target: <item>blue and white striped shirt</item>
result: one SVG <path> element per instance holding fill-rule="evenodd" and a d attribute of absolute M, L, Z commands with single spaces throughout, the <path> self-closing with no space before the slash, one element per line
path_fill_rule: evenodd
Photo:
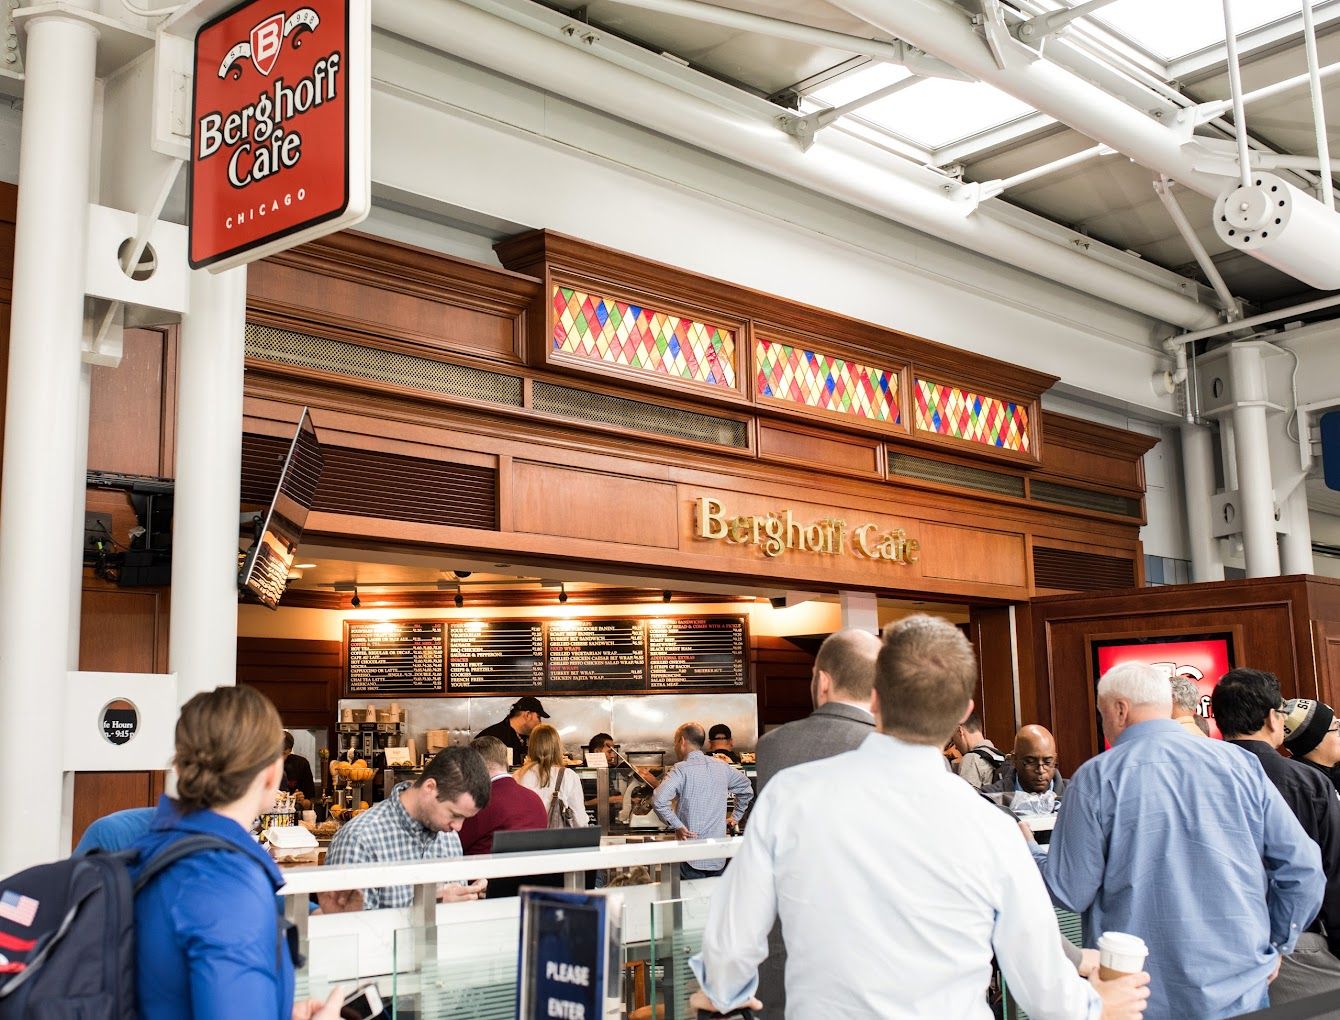
<path fill-rule="evenodd" d="M 687 828 L 701 838 L 722 838 L 726 836 L 727 799 L 729 794 L 735 794 L 737 818 L 743 816 L 753 798 L 752 786 L 744 774 L 717 758 L 695 748 L 668 772 L 655 792 L 653 805 L 658 817 L 672 829 Z M 725 861 L 719 858 L 687 862 L 693 867 L 705 871 L 718 871 L 724 867 Z M 679 800 L 677 810 L 671 803 L 677 796 Z"/>

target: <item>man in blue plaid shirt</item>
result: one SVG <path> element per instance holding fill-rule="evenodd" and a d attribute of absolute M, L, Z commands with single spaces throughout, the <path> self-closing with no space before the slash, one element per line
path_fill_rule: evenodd
<path fill-rule="evenodd" d="M 459 857 L 464 853 L 457 834 L 466 818 L 472 817 L 489 804 L 490 779 L 482 757 L 470 747 L 451 747 L 436 754 L 416 781 L 398 784 L 387 798 L 344 825 L 333 839 L 325 863 L 331 865 L 404 862 Z M 353 910 L 411 906 L 413 898 L 412 885 L 319 894 L 322 909 L 327 913 Z M 443 884 L 437 897 L 443 902 L 482 899 L 487 883 L 483 880 L 470 884 Z"/>
<path fill-rule="evenodd" d="M 736 817 L 742 817 L 753 798 L 752 786 L 744 774 L 717 758 L 705 754 L 706 732 L 701 723 L 689 722 L 676 729 L 674 740 L 677 763 L 665 776 L 656 790 L 653 805 L 658 817 L 675 832 L 679 839 L 721 838 L 727 835 L 727 801 L 730 793 L 736 796 Z M 717 876 L 725 869 L 725 859 L 716 858 L 689 861 L 681 866 L 681 877 L 687 879 Z"/>

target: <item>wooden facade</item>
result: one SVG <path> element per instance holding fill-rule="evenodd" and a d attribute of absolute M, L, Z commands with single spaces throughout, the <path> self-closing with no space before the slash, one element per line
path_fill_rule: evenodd
<path fill-rule="evenodd" d="M 525 272 L 496 270 L 353 234 L 333 237 L 251 267 L 246 432 L 250 450 L 264 451 L 290 432 L 302 405 L 309 406 L 325 446 L 348 452 L 348 479 L 359 479 L 357 503 L 324 490 L 307 525 L 309 535 L 347 543 L 427 546 L 541 564 L 579 561 L 612 573 L 834 591 L 847 588 L 967 602 L 1010 603 L 1041 593 L 1143 581 L 1138 531 L 1144 519 L 1141 457 L 1153 442 L 1146 437 L 1041 412 L 1037 402 L 1053 378 L 543 232 L 499 245 L 503 261 Z M 893 425 L 762 400 L 751 382 L 750 339 L 764 331 L 824 353 L 886 368 L 900 379 L 897 400 L 908 418 L 907 380 L 929 376 L 1027 408 L 1030 438 L 1026 455 Z M 580 286 L 621 300 L 728 325 L 738 339 L 733 385 L 719 389 L 553 354 L 553 287 Z M 911 563 L 862 556 L 849 536 L 843 556 L 794 550 L 770 557 L 752 543 L 703 540 L 695 508 L 712 498 L 728 518 L 790 512 L 798 526 L 837 518 L 873 537 L 900 531 L 920 548 Z M 449 491 L 468 483 L 482 487 L 472 500 L 453 503 Z"/>
<path fill-rule="evenodd" d="M 1039 599 L 1021 609 L 1020 646 L 1029 646 L 1031 653 L 1020 669 L 1036 697 L 1026 718 L 1051 727 L 1067 774 L 1099 750 L 1095 725 L 1093 642 L 1113 638 L 1215 632 L 1231 633 L 1237 665 L 1272 671 L 1279 678 L 1283 696 L 1317 698 L 1335 706 L 1340 695 L 1340 581 L 1314 576 L 1296 576 L 1128 590 Z"/>

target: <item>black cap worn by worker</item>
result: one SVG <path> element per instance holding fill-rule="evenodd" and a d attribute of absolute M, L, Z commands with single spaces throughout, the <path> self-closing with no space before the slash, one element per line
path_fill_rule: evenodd
<path fill-rule="evenodd" d="M 1308 699 L 1294 699 L 1285 702 L 1283 710 L 1285 714 L 1284 727 L 1284 746 L 1296 757 L 1304 756 L 1316 748 L 1324 738 L 1335 717 L 1334 709 L 1324 703 Z"/>
<path fill-rule="evenodd" d="M 550 715 L 544 709 L 539 699 L 532 696 L 527 696 L 519 699 L 511 706 L 511 714 L 515 714 L 525 712 L 535 712 L 542 718 L 550 718 Z"/>
<path fill-rule="evenodd" d="M 732 730 L 725 724 L 715 724 L 709 729 L 708 736 L 709 741 L 720 739 L 732 740 Z"/>

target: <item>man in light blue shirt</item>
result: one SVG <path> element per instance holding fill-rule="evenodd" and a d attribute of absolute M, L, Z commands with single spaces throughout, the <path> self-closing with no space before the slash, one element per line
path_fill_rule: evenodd
<path fill-rule="evenodd" d="M 652 806 L 659 817 L 680 839 L 723 838 L 727 835 L 727 801 L 730 794 L 735 794 L 737 817 L 742 817 L 753 798 L 752 787 L 744 774 L 717 758 L 705 754 L 706 732 L 700 723 L 690 722 L 679 726 L 674 737 L 674 747 L 679 761 L 665 776 L 656 790 Z M 724 869 L 725 859 L 716 858 L 690 861 L 681 866 L 681 878 L 692 879 L 715 876 Z M 678 798 L 677 809 L 671 802 Z"/>
<path fill-rule="evenodd" d="M 1325 884 L 1318 846 L 1309 838 L 1255 758 L 1219 741 L 1192 738 L 1171 716 L 1171 692 L 1166 673 L 1133 662 L 1113 668 L 1099 682 L 1097 697 L 1105 734 L 1113 747 L 1082 765 L 1071 780 L 1046 854 L 1034 853 L 1055 902 L 1084 915 L 1087 945 L 1107 930 L 1139 936 L 1149 946 L 1150 1020 L 1213 1020 L 1267 1007 L 1268 983 L 1320 908 Z"/>

